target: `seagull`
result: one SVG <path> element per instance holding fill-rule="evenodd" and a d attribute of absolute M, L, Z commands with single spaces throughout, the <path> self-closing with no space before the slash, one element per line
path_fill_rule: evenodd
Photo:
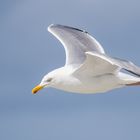
<path fill-rule="evenodd" d="M 119 58 L 111 57 L 105 53 L 104 49 L 99 42 L 86 31 L 72 27 L 56 24 L 52 24 L 48 27 L 48 31 L 54 35 L 62 44 L 64 47 L 66 55 L 66 60 L 64 66 L 54 70 L 45 75 L 39 85 L 32 89 L 32 93 L 35 94 L 40 90 L 46 87 L 50 87 L 58 89 L 69 92 L 78 93 L 88 94 L 97 93 L 101 93 L 109 91 L 114 89 L 123 87 L 128 86 L 135 86 L 140 85 L 140 68 L 131 62 Z"/>

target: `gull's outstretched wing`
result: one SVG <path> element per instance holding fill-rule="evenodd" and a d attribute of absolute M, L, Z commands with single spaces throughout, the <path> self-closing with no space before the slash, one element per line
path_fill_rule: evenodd
<path fill-rule="evenodd" d="M 114 74 L 118 72 L 121 68 L 121 67 L 114 62 L 111 58 L 105 55 L 91 52 L 86 52 L 86 59 L 82 65 L 73 73 L 75 75 L 84 76 L 88 77 L 87 76 L 91 77 L 93 76 L 97 76 L 107 74 Z"/>
<path fill-rule="evenodd" d="M 104 54 L 104 50 L 100 44 L 96 40 L 96 39 L 91 36 L 85 31 L 71 27 L 60 25 L 51 25 L 48 27 L 48 31 L 52 33 L 63 45 L 65 49 L 66 55 L 66 65 L 80 65 L 86 58 L 85 52 L 90 52 L 88 51 L 96 52 L 102 54 Z"/>
<path fill-rule="evenodd" d="M 97 76 L 105 74 L 117 74 L 122 69 L 123 69 L 139 77 L 140 77 L 140 67 L 139 67 L 132 63 L 132 62 L 117 58 L 113 58 L 103 54 L 100 54 L 92 52 L 86 52 L 86 59 L 82 65 L 81 63 L 81 66 L 73 73 L 77 75 L 81 74 L 79 75 L 84 76 L 82 75 L 88 76 Z"/>

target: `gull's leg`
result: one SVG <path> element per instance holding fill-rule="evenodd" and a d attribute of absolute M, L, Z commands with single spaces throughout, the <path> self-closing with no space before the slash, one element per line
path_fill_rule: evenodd
<path fill-rule="evenodd" d="M 140 86 L 140 82 L 135 82 L 137 83 L 127 84 L 125 85 L 127 86 Z"/>

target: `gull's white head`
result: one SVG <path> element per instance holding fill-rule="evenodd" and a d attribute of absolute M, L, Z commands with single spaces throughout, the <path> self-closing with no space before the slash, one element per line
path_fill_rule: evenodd
<path fill-rule="evenodd" d="M 58 69 L 57 69 L 50 72 L 44 76 L 39 85 L 37 85 L 34 89 L 33 87 L 32 91 L 33 94 L 37 93 L 37 92 L 45 87 L 54 87 L 59 86 L 59 84 L 63 82 L 63 80 L 66 75 L 65 69 L 63 67 Z"/>

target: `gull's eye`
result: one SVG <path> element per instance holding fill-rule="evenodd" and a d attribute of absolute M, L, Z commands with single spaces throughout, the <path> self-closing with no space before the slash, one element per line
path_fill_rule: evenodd
<path fill-rule="evenodd" d="M 52 81 L 52 78 L 49 78 L 45 81 L 50 82 Z"/>

